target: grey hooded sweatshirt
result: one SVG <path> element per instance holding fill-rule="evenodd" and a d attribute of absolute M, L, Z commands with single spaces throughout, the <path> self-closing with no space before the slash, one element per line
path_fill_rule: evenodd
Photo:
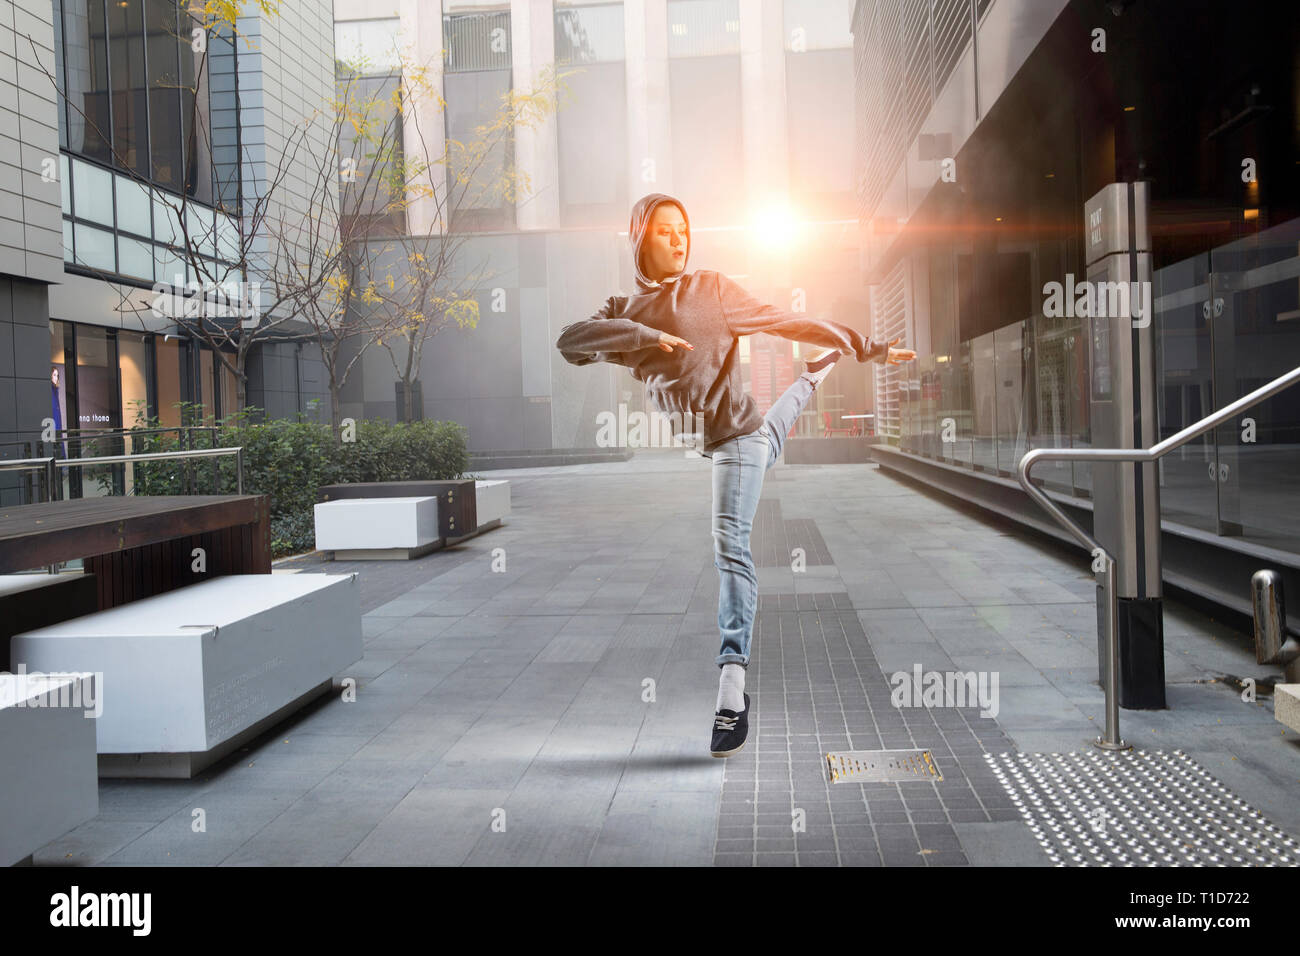
<path fill-rule="evenodd" d="M 780 310 L 755 299 L 735 282 L 717 271 L 683 272 L 659 283 L 644 272 L 643 249 L 655 208 L 664 202 L 678 205 L 692 235 L 684 204 L 670 196 L 655 192 L 640 199 L 632 211 L 629 236 L 633 251 L 637 291 L 631 296 L 611 296 L 595 316 L 563 327 L 556 346 L 568 362 L 579 366 L 603 361 L 626 366 L 645 387 L 650 407 L 666 414 L 685 416 L 701 412 L 704 429 L 703 450 L 707 456 L 727 440 L 756 431 L 765 421 L 753 398 L 743 390 L 739 354 L 739 337 L 764 332 L 796 341 L 838 349 L 862 362 L 885 356 L 888 347 L 843 324 Z M 668 353 L 658 346 L 661 331 L 691 342 L 693 351 L 677 345 Z"/>

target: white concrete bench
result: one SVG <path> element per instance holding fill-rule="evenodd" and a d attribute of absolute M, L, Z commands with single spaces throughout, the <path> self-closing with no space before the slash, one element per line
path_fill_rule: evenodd
<path fill-rule="evenodd" d="M 511 511 L 511 499 L 509 481 L 502 479 L 476 481 L 476 487 L 477 533 L 500 526 Z"/>
<path fill-rule="evenodd" d="M 363 656 L 359 582 L 356 575 L 272 574 L 225 576 L 14 636 L 10 656 L 31 671 L 86 671 L 103 673 L 103 713 L 95 722 L 101 776 L 189 777 L 275 724 L 313 698 L 330 690 L 334 676 Z"/>
<path fill-rule="evenodd" d="M 1294 731 L 1300 732 L 1300 684 L 1275 684 L 1273 689 L 1274 699 L 1275 719 Z"/>
<path fill-rule="evenodd" d="M 438 499 L 434 497 L 388 497 L 332 500 L 315 505 L 315 537 L 317 550 L 334 552 L 336 560 L 408 559 L 421 556 L 441 546 L 443 542 L 438 533 Z"/>
<path fill-rule="evenodd" d="M 9 866 L 27 859 L 37 850 L 98 814 L 96 751 L 96 720 L 85 715 L 93 710 L 94 680 L 90 674 L 39 675 L 0 674 L 0 866 Z"/>
<path fill-rule="evenodd" d="M 420 557 L 447 544 L 454 544 L 501 525 L 510 512 L 509 480 L 475 481 L 476 528 L 461 536 L 439 537 L 438 497 L 399 497 L 339 498 L 314 505 L 316 550 L 333 552 L 335 560 L 402 560 Z"/>

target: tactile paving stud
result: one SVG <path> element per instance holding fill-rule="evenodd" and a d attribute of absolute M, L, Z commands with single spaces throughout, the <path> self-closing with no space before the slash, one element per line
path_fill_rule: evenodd
<path fill-rule="evenodd" d="M 1058 866 L 1113 866 L 1300 865 L 1300 844 L 1231 792 L 1184 752 L 1136 752 L 1117 753 L 1023 754 L 984 755 L 984 759 L 1050 860 Z M 1098 809 L 1105 813 L 1099 822 L 1094 819 Z"/>

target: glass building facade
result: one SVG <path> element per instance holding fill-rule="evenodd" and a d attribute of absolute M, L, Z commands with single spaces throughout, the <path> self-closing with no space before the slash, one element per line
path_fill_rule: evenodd
<path fill-rule="evenodd" d="M 1086 280 L 1083 204 L 1110 182 L 1144 181 L 1149 189 L 1158 436 L 1167 437 L 1300 364 L 1300 66 L 1300 26 L 1252 3 L 1230 17 L 1208 5 L 1150 2 L 1102 19 L 1092 4 L 1070 2 L 996 102 L 982 104 L 983 116 L 959 150 L 946 154 L 941 135 L 916 140 L 920 161 L 955 160 L 953 181 L 937 181 L 872 267 L 877 331 L 929 342 L 916 363 L 879 375 L 882 433 L 904 453 L 992 476 L 1013 477 L 1020 457 L 1031 447 L 1091 447 L 1090 396 L 1106 382 L 1090 347 L 1089 317 L 1049 307 L 1049 284 Z M 1300 553 L 1300 509 L 1295 506 L 1296 475 L 1300 473 L 1300 392 L 1292 388 L 1161 459 L 1161 517 L 1166 524 L 1288 553 Z M 915 76 L 897 74 L 898 115 L 871 113 L 879 145 L 862 153 L 862 189 L 869 204 L 885 198 L 888 177 L 881 151 L 921 130 L 909 120 L 907 86 Z M 1091 465 L 1045 462 L 1035 472 L 1053 493 L 1087 501 L 1092 495 Z M 908 46 L 907 27 L 862 20 L 865 49 Z M 1206 36 L 1215 36 L 1212 70 L 1204 62 Z M 1105 28 L 1105 52 L 1096 50 L 1096 28 Z"/>
<path fill-rule="evenodd" d="M 239 276 L 240 138 L 235 42 L 220 31 L 202 31 L 184 5 L 172 0 L 53 0 L 57 84 L 62 95 L 58 110 L 65 270 L 69 272 L 142 288 Z M 50 413 L 58 429 L 73 442 L 96 432 L 128 428 L 149 417 L 171 427 L 213 420 L 236 411 L 236 376 L 208 346 L 182 335 L 136 331 L 74 321 L 51 321 Z M 187 244 L 206 262 L 201 274 L 188 259 Z"/>

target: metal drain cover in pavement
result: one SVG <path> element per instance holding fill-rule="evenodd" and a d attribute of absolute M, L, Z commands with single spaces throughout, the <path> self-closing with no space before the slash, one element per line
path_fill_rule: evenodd
<path fill-rule="evenodd" d="M 929 750 L 880 750 L 876 751 L 853 751 L 827 753 L 831 783 L 856 782 L 860 783 L 881 782 L 937 781 L 943 780 Z"/>
<path fill-rule="evenodd" d="M 1042 847 L 1056 866 L 1165 866 L 1300 865 L 1300 844 L 1220 784 L 1211 774 L 1181 751 L 1103 753 L 1093 751 L 1064 754 L 985 754 L 985 759 Z"/>

